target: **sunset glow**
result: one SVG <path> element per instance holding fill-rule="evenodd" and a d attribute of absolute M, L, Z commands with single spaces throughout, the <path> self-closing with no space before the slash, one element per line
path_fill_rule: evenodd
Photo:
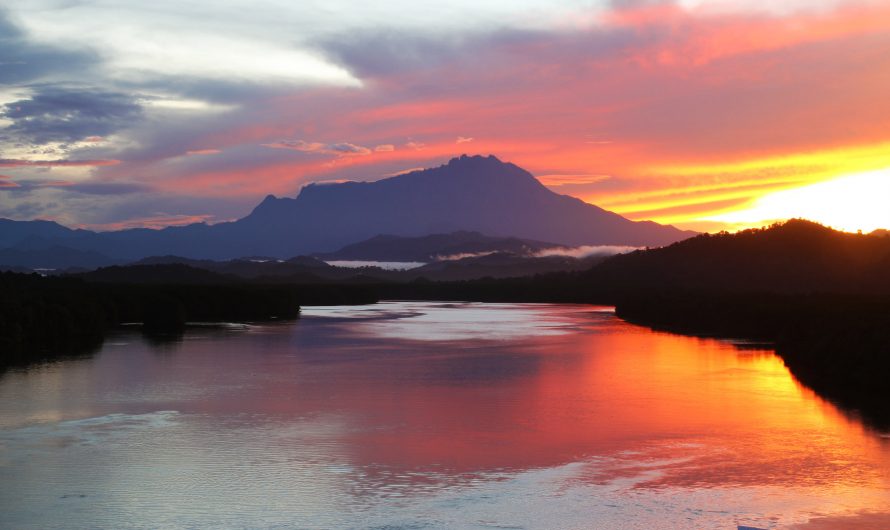
<path fill-rule="evenodd" d="M 6 30 L 0 86 L 0 164 L 6 177 L 0 187 L 0 216 L 18 219 L 47 218 L 78 226 L 103 227 L 140 226 L 140 219 L 201 218 L 213 222 L 244 217 L 267 193 L 294 197 L 305 184 L 318 181 L 375 180 L 412 168 L 436 166 L 461 153 L 493 154 L 529 170 L 555 191 L 577 197 L 636 220 L 647 219 L 700 230 L 730 229 L 822 211 L 811 191 L 788 191 L 890 167 L 890 77 L 890 8 L 884 1 L 848 0 L 773 3 L 728 1 L 596 2 L 584 8 L 572 2 L 470 3 L 428 11 L 395 2 L 369 9 L 343 1 L 318 12 L 261 1 L 248 11 L 229 4 L 159 2 L 149 10 L 133 3 L 110 9 L 85 1 L 59 10 L 53 0 L 14 2 L 0 16 Z M 816 218 L 849 229 L 888 225 L 872 202 L 837 206 Z M 71 181 L 71 187 L 41 186 L 43 181 Z"/>
<path fill-rule="evenodd" d="M 772 193 L 756 199 L 749 208 L 715 216 L 711 220 L 725 222 L 735 225 L 760 225 L 765 220 L 792 217 L 811 219 L 840 230 L 866 232 L 890 226 L 890 209 L 886 203 L 890 194 L 890 169 L 848 176 L 802 187 Z"/>

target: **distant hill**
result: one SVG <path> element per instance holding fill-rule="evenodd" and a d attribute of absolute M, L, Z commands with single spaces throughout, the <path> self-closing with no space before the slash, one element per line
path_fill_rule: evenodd
<path fill-rule="evenodd" d="M 468 256 L 458 259 L 435 261 L 423 266 L 407 270 L 388 270 L 374 266 L 352 267 L 332 266 L 314 257 L 300 256 L 286 260 L 256 258 L 223 261 L 197 260 L 175 256 L 150 257 L 129 265 L 109 267 L 75 275 L 89 281 L 124 283 L 210 283 L 238 279 L 274 283 L 296 283 L 305 284 L 328 283 L 410 282 L 421 278 L 434 281 L 445 281 L 484 278 L 508 278 L 562 271 L 582 271 L 603 260 L 605 256 L 578 258 L 563 256 L 545 256 L 541 257 L 504 252 Z"/>
<path fill-rule="evenodd" d="M 76 277 L 92 283 L 136 284 L 187 285 L 218 285 L 234 283 L 239 280 L 233 277 L 179 263 L 119 266 L 107 267 L 84 273 L 73 275 Z"/>
<path fill-rule="evenodd" d="M 873 294 L 890 292 L 890 238 L 878 234 L 872 235 L 844 233 L 805 220 L 792 220 L 767 228 L 699 236 L 663 248 L 639 251 L 610 258 L 587 273 L 586 280 L 595 290 L 656 292 L 662 291 L 806 294 L 813 293 Z"/>
<path fill-rule="evenodd" d="M 460 259 L 433 262 L 421 267 L 407 271 L 401 275 L 412 279 L 421 278 L 437 281 L 458 281 L 485 278 L 499 279 L 504 278 L 513 278 L 558 272 L 585 270 L 606 258 L 606 256 L 596 256 L 582 259 L 565 256 L 554 256 L 534 257 L 504 252 L 465 257 Z"/>
<path fill-rule="evenodd" d="M 73 268 L 82 268 L 89 269 L 107 266 L 118 263 L 118 261 L 94 251 L 86 250 L 80 250 L 58 245 L 54 245 L 45 248 L 30 250 L 17 247 L 0 249 L 0 270 L 25 269 L 48 269 L 59 270 Z"/>
<path fill-rule="evenodd" d="M 119 260 L 137 260 L 148 256 L 172 254 L 194 259 L 227 259 L 255 255 L 281 257 L 333 252 L 340 248 L 382 234 L 411 238 L 462 231 L 483 233 L 493 237 L 541 241 L 570 246 L 601 245 L 662 246 L 696 235 L 649 221 L 635 222 L 575 198 L 552 192 L 526 171 L 496 158 L 464 155 L 436 168 L 421 170 L 372 182 L 306 185 L 295 199 L 269 196 L 248 215 L 236 221 L 209 225 L 201 223 L 158 230 L 136 229 L 99 233 L 82 230 L 70 230 L 48 221 L 22 222 L 6 221 L 0 225 L 0 248 L 8 248 L 32 237 L 32 251 L 59 245 L 78 250 L 95 252 Z"/>
<path fill-rule="evenodd" d="M 509 237 L 490 237 L 478 232 L 458 231 L 446 234 L 434 234 L 417 237 L 406 237 L 390 235 L 379 235 L 367 240 L 352 244 L 330 253 L 316 254 L 318 258 L 329 261 L 342 260 L 396 262 L 428 262 L 437 261 L 443 258 L 491 253 L 508 253 L 518 255 L 530 255 L 545 249 L 562 247 L 554 243 Z"/>
<path fill-rule="evenodd" d="M 336 268 L 316 258 L 307 256 L 300 256 L 285 260 L 279 260 L 274 258 L 258 257 L 247 259 L 239 259 L 222 261 L 189 259 L 179 256 L 168 255 L 151 257 L 140 260 L 131 265 L 135 266 L 179 264 L 193 268 L 211 271 L 219 274 L 249 279 L 264 277 L 290 277 L 295 278 L 304 277 L 305 281 L 316 281 L 327 274 L 336 278 L 348 276 L 352 270 L 343 271 L 339 274 Z"/>

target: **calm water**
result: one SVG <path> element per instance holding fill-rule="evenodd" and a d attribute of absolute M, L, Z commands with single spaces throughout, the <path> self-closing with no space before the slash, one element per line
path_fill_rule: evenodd
<path fill-rule="evenodd" d="M 346 308 L 308 308 L 299 323 L 189 331 L 180 343 L 148 343 L 136 332 L 113 335 L 97 355 L 7 373 L 0 378 L 0 528 L 566 528 L 731 528 L 746 525 L 768 528 L 888 528 L 890 508 L 890 441 L 799 386 L 771 351 L 737 348 L 729 343 L 654 332 L 618 321 L 609 310 L 585 306 L 411 303 L 388 303 Z"/>

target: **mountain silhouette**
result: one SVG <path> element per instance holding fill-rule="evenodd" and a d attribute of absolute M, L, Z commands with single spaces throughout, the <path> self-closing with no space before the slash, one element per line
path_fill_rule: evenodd
<path fill-rule="evenodd" d="M 98 233 L 80 230 L 64 232 L 55 237 L 47 233 L 33 234 L 43 239 L 47 247 L 61 242 L 68 248 L 97 252 L 115 259 L 139 259 L 147 256 L 172 254 L 192 258 L 228 259 L 252 255 L 282 257 L 334 251 L 344 246 L 384 234 L 407 237 L 459 231 L 474 231 L 495 237 L 511 237 L 551 242 L 568 246 L 597 245 L 661 246 L 691 237 L 694 233 L 647 221 L 635 222 L 575 198 L 552 192 L 526 171 L 513 164 L 502 162 L 495 157 L 462 155 L 442 166 L 375 181 L 306 185 L 296 198 L 267 197 L 247 216 L 236 221 L 212 225 L 196 224 L 159 230 L 137 229 Z"/>

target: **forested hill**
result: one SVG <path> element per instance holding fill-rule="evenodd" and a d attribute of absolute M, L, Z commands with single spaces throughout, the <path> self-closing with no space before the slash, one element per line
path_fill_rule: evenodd
<path fill-rule="evenodd" d="M 808 293 L 877 294 L 890 294 L 890 236 L 877 232 L 873 234 L 855 234 L 840 232 L 809 221 L 792 220 L 769 228 L 748 230 L 737 233 L 704 234 L 666 247 L 614 256 L 584 274 L 584 281 L 592 292 L 621 293 L 663 291 L 804 294 Z"/>

